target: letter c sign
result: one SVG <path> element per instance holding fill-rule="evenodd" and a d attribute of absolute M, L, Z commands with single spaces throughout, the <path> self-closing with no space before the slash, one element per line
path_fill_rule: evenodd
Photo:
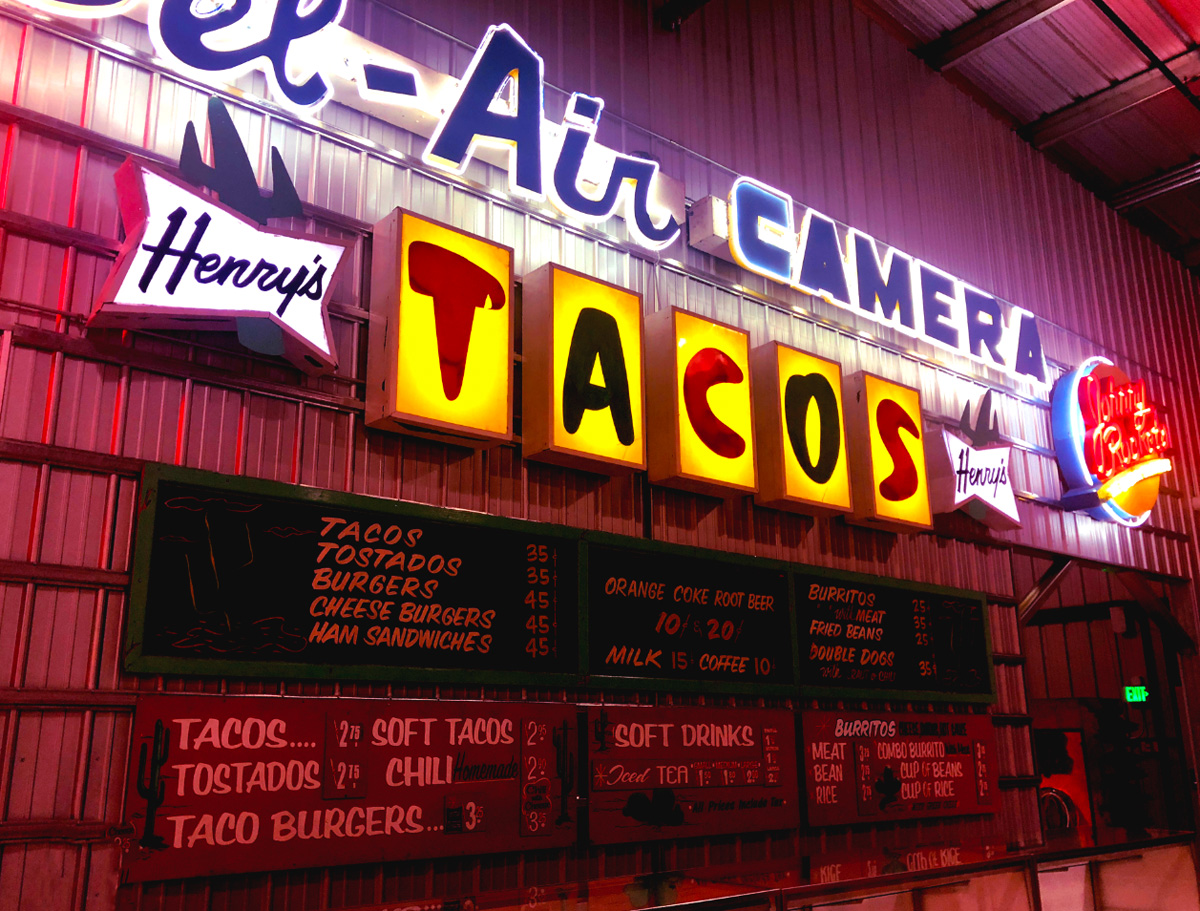
<path fill-rule="evenodd" d="M 647 319 L 647 412 L 649 428 L 649 469 L 650 481 L 723 497 L 756 492 L 757 482 L 750 382 L 749 335 L 744 331 L 672 308 Z"/>

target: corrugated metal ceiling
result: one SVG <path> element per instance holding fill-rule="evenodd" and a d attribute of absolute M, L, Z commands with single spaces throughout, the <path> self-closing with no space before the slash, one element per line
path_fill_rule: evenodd
<path fill-rule="evenodd" d="M 1010 122 L 1025 137 L 1195 271 L 1200 269 L 1200 3 L 1195 0 L 955 0 L 856 0 L 857 4 L 904 36 L 914 52 Z"/>

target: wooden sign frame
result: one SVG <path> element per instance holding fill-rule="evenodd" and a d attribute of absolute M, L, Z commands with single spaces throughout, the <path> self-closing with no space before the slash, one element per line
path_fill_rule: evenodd
<path fill-rule="evenodd" d="M 139 495 L 128 621 L 125 637 L 124 668 L 134 673 L 287 679 L 345 680 L 514 685 L 549 687 L 580 686 L 605 689 L 695 693 L 712 692 L 749 695 L 914 700 L 941 702 L 994 702 L 996 689 L 985 597 L 982 593 L 829 570 L 819 567 L 596 532 L 317 489 L 271 481 L 222 475 L 150 462 L 144 467 Z M 402 664 L 349 664 L 237 658 L 207 658 L 150 654 L 143 649 L 147 626 L 147 604 L 155 539 L 155 518 L 161 482 L 201 487 L 218 496 L 223 492 L 375 513 L 392 513 L 401 518 L 555 538 L 577 558 L 575 604 L 564 609 L 577 609 L 576 665 L 559 671 L 477 669 L 458 667 L 412 667 Z M 598 606 L 589 604 L 592 569 L 588 556 L 598 548 L 639 556 L 701 561 L 726 572 L 730 580 L 749 570 L 783 574 L 786 586 L 791 674 L 773 683 L 734 680 L 723 678 L 703 679 L 597 673 L 590 656 L 591 612 Z M 983 616 L 988 691 L 972 693 L 805 685 L 801 627 L 805 624 L 796 579 L 800 575 L 853 584 L 890 587 L 917 594 L 926 593 L 979 603 Z"/>
<path fill-rule="evenodd" d="M 647 465 L 646 412 L 645 322 L 642 311 L 643 299 L 641 294 L 554 263 L 547 263 L 522 278 L 522 454 L 529 459 L 595 472 L 619 474 L 645 470 Z M 638 337 L 635 350 L 639 366 L 639 379 L 636 390 L 631 385 L 630 394 L 640 396 L 639 420 L 635 419 L 635 430 L 640 440 L 640 458 L 630 461 L 560 446 L 554 442 L 555 426 L 558 416 L 554 407 L 556 378 L 554 355 L 558 309 L 555 305 L 555 273 L 561 273 L 635 299 L 638 313 Z"/>
<path fill-rule="evenodd" d="M 591 628 L 590 615 L 594 608 L 588 595 L 591 573 L 588 558 L 589 548 L 585 546 L 580 573 L 582 593 L 581 608 L 585 615 L 580 622 L 581 629 L 588 629 L 589 641 L 581 646 L 580 659 L 585 682 L 595 687 L 606 689 L 653 690 L 694 693 L 716 692 L 750 695 L 796 696 L 799 679 L 799 641 L 792 576 L 795 565 L 780 561 L 735 554 L 717 553 L 705 549 L 654 541 L 638 541 L 612 534 L 588 532 L 585 536 L 585 545 L 614 548 L 634 554 L 702 560 L 707 563 L 727 566 L 732 574 L 744 569 L 782 572 L 786 575 L 788 623 L 790 631 L 792 672 L 786 682 L 775 684 L 767 683 L 733 682 L 717 679 L 675 679 L 663 677 L 626 675 L 606 675 L 591 666 L 589 649 Z"/>
<path fill-rule="evenodd" d="M 914 594 L 928 594 L 979 603 L 982 614 L 982 627 L 984 638 L 988 687 L 986 692 L 972 693 L 890 688 L 875 688 L 847 686 L 822 686 L 803 683 L 803 664 L 804 656 L 800 641 L 804 618 L 796 616 L 797 635 L 796 649 L 802 659 L 796 670 L 801 698 L 863 699 L 906 702 L 913 701 L 944 703 L 993 703 L 998 699 L 990 622 L 987 613 L 988 599 L 983 593 L 950 587 L 926 584 L 859 573 L 835 571 L 816 567 L 805 567 L 793 564 L 792 583 L 797 616 L 801 611 L 801 592 L 795 591 L 797 575 L 815 576 L 835 582 L 892 588 Z"/>
<path fill-rule="evenodd" d="M 289 661 L 193 658 L 147 654 L 144 647 L 159 484 L 164 481 L 203 486 L 217 494 L 223 492 L 378 513 L 391 511 L 399 518 L 458 524 L 465 526 L 560 539 L 566 548 L 574 548 L 577 556 L 577 598 L 582 604 L 584 578 L 581 533 L 575 529 L 409 503 L 386 500 L 264 480 L 222 475 L 149 462 L 144 468 L 139 496 L 128 622 L 125 635 L 124 666 L 127 671 L 152 674 L 393 682 L 519 685 L 556 687 L 576 685 L 580 677 L 575 669 L 564 672 L 431 667 L 413 667 L 406 664 L 316 663 L 309 661 Z M 586 647 L 586 615 L 580 611 L 575 649 Z"/>

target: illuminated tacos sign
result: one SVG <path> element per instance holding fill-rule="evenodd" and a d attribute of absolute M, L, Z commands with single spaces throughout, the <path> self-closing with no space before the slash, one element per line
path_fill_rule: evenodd
<path fill-rule="evenodd" d="M 1055 386 L 1052 401 L 1052 422 L 1055 452 L 1069 489 L 1063 501 L 1069 508 L 1084 509 L 1095 518 L 1135 527 L 1146 521 L 1158 495 L 1161 476 L 1172 468 L 1168 455 L 1171 441 L 1167 423 L 1147 394 L 1144 381 L 1134 381 L 1104 357 L 1092 357 L 1061 378 Z"/>

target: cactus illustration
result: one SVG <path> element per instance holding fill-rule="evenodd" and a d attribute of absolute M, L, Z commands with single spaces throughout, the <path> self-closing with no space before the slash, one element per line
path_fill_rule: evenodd
<path fill-rule="evenodd" d="M 596 752 L 605 752 L 608 748 L 607 739 L 608 719 L 607 712 L 602 708 L 593 726 L 595 739 L 597 743 Z"/>
<path fill-rule="evenodd" d="M 136 786 L 138 794 L 146 801 L 146 820 L 143 834 L 139 842 L 140 846 L 153 850 L 160 850 L 166 847 L 166 841 L 154 832 L 156 813 L 165 800 L 165 784 L 161 774 L 167 758 L 169 747 L 168 739 L 162 720 L 157 720 L 154 729 L 152 755 L 149 756 L 149 769 L 147 774 L 148 745 L 144 743 L 140 746 Z"/>
<path fill-rule="evenodd" d="M 570 821 L 570 815 L 567 806 L 567 794 L 573 790 L 575 783 L 575 757 L 569 747 L 570 727 L 569 722 L 564 720 L 561 726 L 554 728 L 553 733 L 553 742 L 556 753 L 556 773 L 561 783 L 560 810 L 559 814 L 555 821 L 556 826 L 567 825 Z"/>

